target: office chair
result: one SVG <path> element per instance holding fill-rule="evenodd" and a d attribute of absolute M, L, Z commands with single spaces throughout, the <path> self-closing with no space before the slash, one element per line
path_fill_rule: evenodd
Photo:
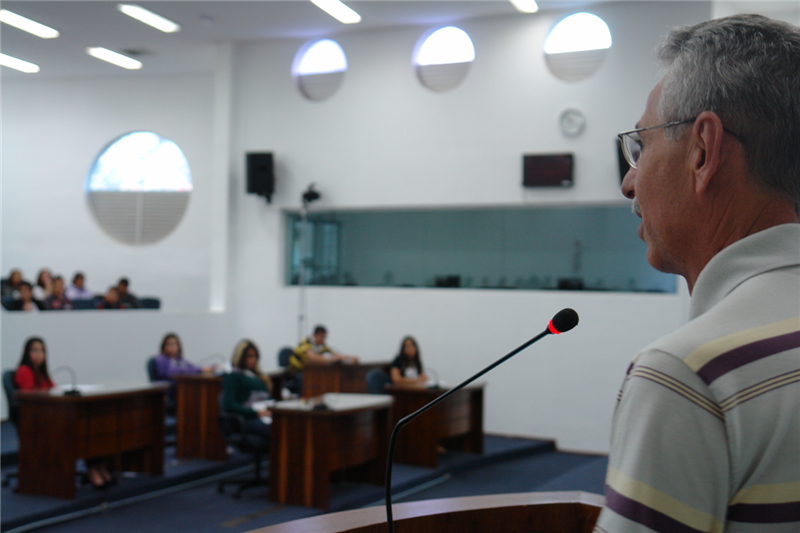
<path fill-rule="evenodd" d="M 386 394 L 385 386 L 391 382 L 389 375 L 384 371 L 380 369 L 374 369 L 369 371 L 366 377 L 367 387 L 369 394 Z"/>
<path fill-rule="evenodd" d="M 14 382 L 15 370 L 5 370 L 2 375 L 3 381 L 3 386 L 6 398 L 6 402 L 8 407 L 9 417 L 16 429 L 18 427 L 19 415 L 19 407 L 16 395 L 16 386 Z M 18 472 L 14 471 L 9 473 L 2 479 L 2 486 L 9 486 L 11 479 L 18 477 Z"/>
<path fill-rule="evenodd" d="M 226 485 L 237 485 L 237 489 L 233 494 L 233 499 L 238 499 L 246 488 L 268 485 L 268 478 L 261 476 L 261 469 L 263 457 L 269 450 L 270 443 L 260 436 L 245 432 L 245 418 L 238 414 L 225 412 L 221 394 L 219 398 L 219 427 L 226 444 L 234 447 L 243 453 L 251 455 L 254 463 L 254 477 L 224 480 L 218 481 L 218 492 L 223 493 Z"/>
<path fill-rule="evenodd" d="M 157 356 L 151 356 L 146 363 L 146 368 L 149 380 L 152 383 L 163 381 L 159 379 L 157 373 L 156 360 Z M 174 396 L 174 392 L 171 391 L 166 393 L 165 409 L 167 414 L 171 416 L 174 416 L 176 412 L 176 401 Z"/>
<path fill-rule="evenodd" d="M 300 383 L 296 376 L 288 372 L 287 369 L 289 365 L 289 361 L 294 351 L 291 347 L 284 347 L 278 351 L 278 363 L 280 367 L 284 369 L 284 373 L 283 386 L 293 393 L 298 394 L 300 393 Z"/>

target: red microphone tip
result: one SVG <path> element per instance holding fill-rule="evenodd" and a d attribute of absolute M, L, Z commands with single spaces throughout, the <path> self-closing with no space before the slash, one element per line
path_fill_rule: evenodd
<path fill-rule="evenodd" d="M 553 334 L 561 334 L 561 332 L 554 328 L 553 321 L 551 320 L 548 325 L 548 327 L 549 331 Z"/>

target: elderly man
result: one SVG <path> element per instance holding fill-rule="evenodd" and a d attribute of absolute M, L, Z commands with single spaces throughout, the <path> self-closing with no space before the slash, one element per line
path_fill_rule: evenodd
<path fill-rule="evenodd" d="M 622 387 L 614 417 L 605 504 L 595 532 L 800 532 L 800 216 L 800 28 L 751 14 L 714 20 L 672 31 L 657 52 L 666 73 L 650 94 L 636 130 L 620 134 L 630 167 L 621 188 L 642 220 L 638 235 L 646 242 L 648 261 L 657 269 L 685 277 L 692 297 L 689 323 L 643 349 L 634 359 Z"/>

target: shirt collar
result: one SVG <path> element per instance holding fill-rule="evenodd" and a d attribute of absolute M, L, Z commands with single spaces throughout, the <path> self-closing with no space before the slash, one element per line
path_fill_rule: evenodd
<path fill-rule="evenodd" d="M 800 265 L 800 224 L 791 223 L 775 226 L 742 239 L 725 248 L 712 258 L 700 273 L 692 295 L 690 310 L 690 320 L 696 318 L 710 309 L 728 295 L 738 286 L 749 278 L 772 270 L 796 265 Z"/>

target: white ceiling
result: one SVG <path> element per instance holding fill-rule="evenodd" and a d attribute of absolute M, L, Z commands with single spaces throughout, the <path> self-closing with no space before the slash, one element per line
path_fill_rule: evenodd
<path fill-rule="evenodd" d="M 437 25 L 451 24 L 470 19 L 500 16 L 538 16 L 518 14 L 507 0 L 350 0 L 346 2 L 363 16 L 362 23 L 344 26 L 306 0 L 232 0 L 198 1 L 194 0 L 142 1 L 138 3 L 180 24 L 183 30 L 174 34 L 165 34 L 124 15 L 117 10 L 115 1 L 14 0 L 2 2 L 2 7 L 57 29 L 62 35 L 55 39 L 41 39 L 5 24 L 0 25 L 0 49 L 3 53 L 38 64 L 42 71 L 31 76 L 2 67 L 3 78 L 67 76 L 145 75 L 167 73 L 208 72 L 213 68 L 214 44 L 222 42 L 242 42 L 267 39 L 328 37 L 347 32 L 402 26 L 418 26 L 422 29 Z M 741 2 L 722 0 L 713 2 L 712 14 L 718 16 L 739 12 L 758 12 L 800 24 L 800 0 L 758 1 Z M 90 57 L 84 52 L 88 46 L 101 46 L 130 55 L 138 51 L 138 57 L 145 65 L 141 71 L 130 72 Z M 549 10 L 580 10 L 605 0 L 568 1 L 564 0 L 539 1 L 542 13 Z"/>

